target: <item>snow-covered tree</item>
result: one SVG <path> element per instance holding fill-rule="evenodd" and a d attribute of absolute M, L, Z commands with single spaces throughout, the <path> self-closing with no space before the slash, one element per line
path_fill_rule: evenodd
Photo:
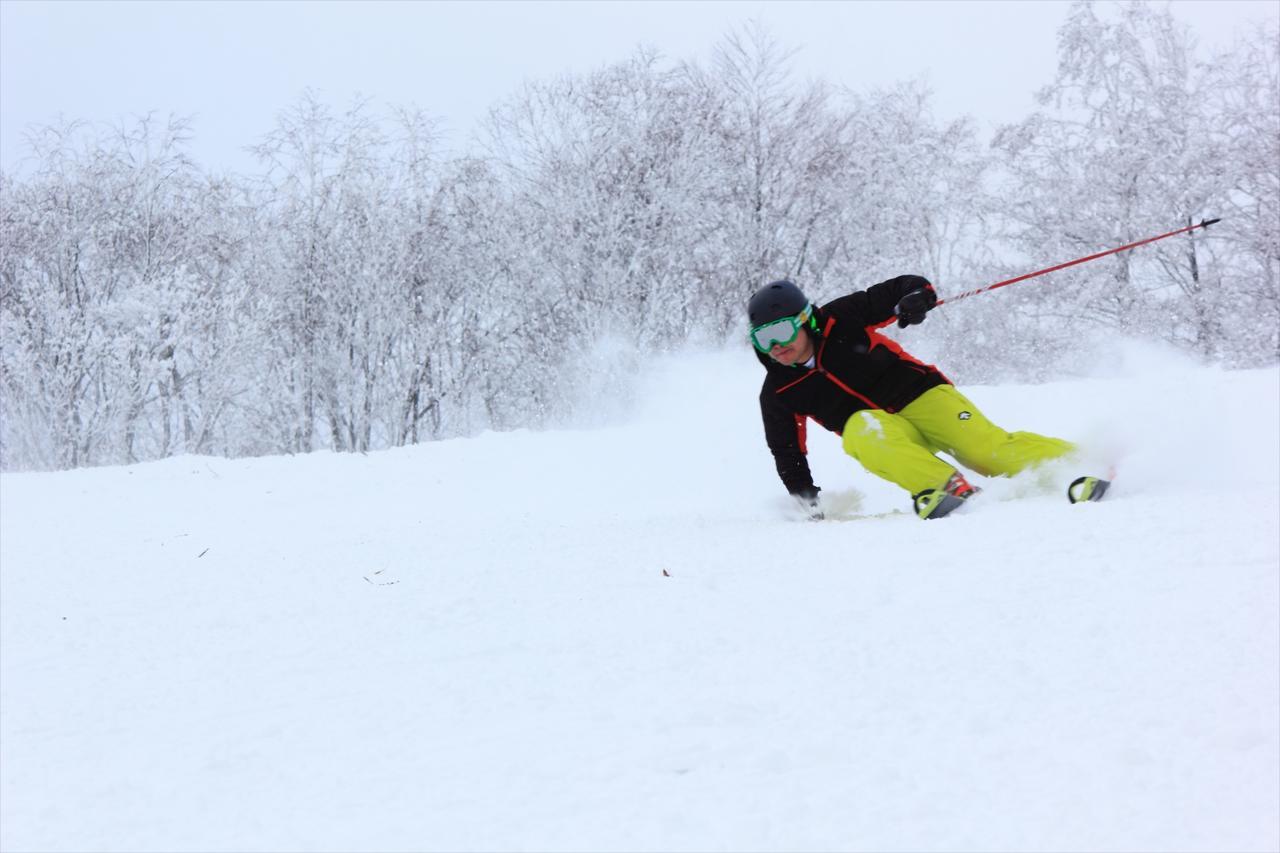
<path fill-rule="evenodd" d="M 211 334 L 192 307 L 198 302 L 198 227 L 208 206 L 202 178 L 184 152 L 188 124 L 175 118 L 161 127 L 149 116 L 104 134 L 77 125 L 48 128 L 35 143 L 36 168 L 29 181 L 4 183 L 4 264 L 2 301 L 7 449 L 20 448 L 31 463 L 65 466 L 130 461 L 183 450 L 173 437 L 173 425 L 190 420 L 183 393 L 181 364 L 196 341 Z"/>
<path fill-rule="evenodd" d="M 793 76 L 792 57 L 762 26 L 754 25 L 726 37 L 715 52 L 710 80 L 723 103 L 718 112 L 716 140 L 720 181 L 709 212 L 718 224 L 715 237 L 720 243 L 718 330 L 722 335 L 737 332 L 743 321 L 743 306 L 750 293 L 770 280 L 791 276 L 819 283 L 825 266 L 814 258 L 814 245 L 851 201 L 838 178 L 846 171 L 851 152 L 850 115 L 836 107 L 831 89 L 821 82 L 798 83 Z"/>
<path fill-rule="evenodd" d="M 1125 244 L 1215 215 L 1222 181 L 1222 151 L 1209 132 L 1207 102 L 1213 98 L 1195 64 L 1194 41 L 1168 10 L 1156 10 L 1141 2 L 1116 6 L 1114 19 L 1100 13 L 1092 2 L 1077 2 L 1059 32 L 1059 67 L 1056 80 L 1038 94 L 1043 109 L 1019 124 L 1001 129 L 995 141 L 1010 177 L 1005 196 L 1012 240 L 1033 265 L 1058 261 Z M 1162 335 L 1213 354 L 1222 346 L 1222 283 L 1199 244 L 1214 237 L 1200 232 L 1138 252 L 1125 252 L 1060 274 L 1054 287 L 1038 290 L 1036 322 L 1023 325 L 1041 330 L 1045 348 L 1069 348 L 1080 316 L 1107 327 Z"/>
<path fill-rule="evenodd" d="M 1223 250 L 1217 253 L 1219 282 L 1229 282 L 1229 295 L 1220 309 L 1232 344 L 1227 353 L 1244 364 L 1280 358 L 1280 32 L 1274 27 L 1260 27 L 1240 38 L 1234 46 L 1208 62 L 1205 89 L 1214 95 L 1208 103 L 1210 136 L 1219 160 L 1216 201 L 1224 221 L 1216 233 Z"/>
<path fill-rule="evenodd" d="M 263 199 L 272 211 L 263 237 L 271 247 L 271 264 L 262 283 L 271 290 L 271 307 L 279 313 L 272 328 L 271 358 L 265 368 L 289 404 L 271 418 L 290 430 L 290 450 L 306 452 L 321 446 L 317 430 L 324 430 L 326 445 L 336 449 L 368 449 L 371 438 L 381 368 L 394 331 L 384 324 L 385 287 L 393 286 L 387 265 L 394 255 L 386 241 L 388 216 L 398 201 L 389 191 L 380 159 L 385 140 L 376 121 L 367 114 L 367 102 L 360 100 L 338 117 L 312 93 L 307 93 L 290 109 L 279 115 L 277 127 L 254 149 L 267 166 Z"/>

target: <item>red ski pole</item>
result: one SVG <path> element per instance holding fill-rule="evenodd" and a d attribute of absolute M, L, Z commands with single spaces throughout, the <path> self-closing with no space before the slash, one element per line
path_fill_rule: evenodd
<path fill-rule="evenodd" d="M 1220 221 L 1220 218 L 1206 220 L 1180 229 L 1091 255 L 1002 281 L 944 299 L 938 300 L 935 307 L 1029 279 L 1113 254 L 1128 250 L 1175 235 L 1206 227 Z"/>

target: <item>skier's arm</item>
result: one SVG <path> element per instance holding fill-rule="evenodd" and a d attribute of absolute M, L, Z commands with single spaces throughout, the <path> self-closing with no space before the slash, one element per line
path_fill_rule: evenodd
<path fill-rule="evenodd" d="M 860 327 L 882 327 L 901 315 L 908 322 L 921 322 L 924 312 L 936 304 L 937 298 L 932 284 L 922 276 L 908 274 L 895 277 L 876 284 L 866 289 L 832 301 L 823 307 L 842 319 L 848 320 Z M 908 294 L 913 294 L 904 307 L 899 305 Z"/>
<path fill-rule="evenodd" d="M 760 401 L 766 441 L 774 457 L 778 475 L 789 493 L 810 504 L 815 503 L 820 490 L 814 485 L 806 454 L 803 418 L 799 418 L 778 404 L 772 391 L 767 387 L 761 392 Z"/>

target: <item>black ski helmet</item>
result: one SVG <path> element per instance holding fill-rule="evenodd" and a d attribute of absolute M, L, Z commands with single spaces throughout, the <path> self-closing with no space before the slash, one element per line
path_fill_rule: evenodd
<path fill-rule="evenodd" d="M 747 308 L 750 326 L 754 328 L 763 324 L 786 317 L 796 316 L 806 309 L 810 303 L 798 286 L 789 280 L 783 279 L 771 283 L 759 289 L 750 297 Z"/>

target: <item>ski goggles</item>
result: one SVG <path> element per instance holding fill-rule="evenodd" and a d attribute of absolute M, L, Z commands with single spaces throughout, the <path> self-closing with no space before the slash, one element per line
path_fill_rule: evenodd
<path fill-rule="evenodd" d="M 782 318 L 754 327 L 750 330 L 750 337 L 753 344 L 760 352 L 768 354 L 774 346 L 786 346 L 791 344 L 798 336 L 800 330 L 810 319 L 812 312 L 811 304 L 797 315 Z"/>

